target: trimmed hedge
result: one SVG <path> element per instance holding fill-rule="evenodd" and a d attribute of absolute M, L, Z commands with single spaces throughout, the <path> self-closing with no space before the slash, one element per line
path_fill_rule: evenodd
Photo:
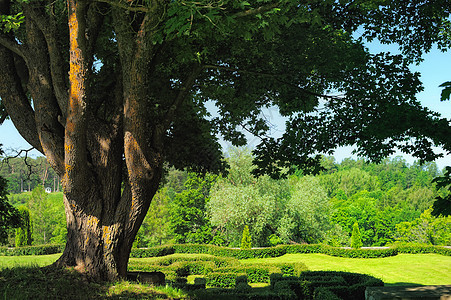
<path fill-rule="evenodd" d="M 263 258 L 278 257 L 286 254 L 303 253 L 320 253 L 334 256 L 352 258 L 378 258 L 394 256 L 400 253 L 413 254 L 432 253 L 451 256 L 451 247 L 416 244 L 401 245 L 399 244 L 386 249 L 356 249 L 333 247 L 327 245 L 317 244 L 283 245 L 278 245 L 274 247 L 260 248 L 245 250 L 217 246 L 205 244 L 177 244 L 173 245 L 158 246 L 150 248 L 133 248 L 129 256 L 132 258 L 161 257 L 178 253 L 207 254 L 219 257 L 230 257 L 238 259 Z M 65 244 L 59 244 L 57 245 L 48 245 L 17 247 L 13 248 L 5 247 L 0 247 L 0 256 L 42 255 L 59 253 L 63 252 Z"/>
<path fill-rule="evenodd" d="M 208 254 L 223 257 L 231 257 L 240 259 L 279 257 L 285 254 L 302 253 L 321 253 L 335 256 L 353 258 L 372 258 L 394 256 L 398 253 L 397 248 L 379 249 L 353 249 L 332 247 L 327 245 L 317 244 L 285 245 L 279 245 L 272 247 L 243 250 L 212 245 L 198 244 L 175 244 L 177 245 L 162 246 L 153 248 L 137 249 L 132 249 L 131 257 L 151 257 L 162 256 L 175 253 Z"/>
<path fill-rule="evenodd" d="M 231 272 L 227 273 L 214 272 L 207 274 L 205 277 L 207 281 L 207 286 L 226 288 L 230 288 L 235 287 L 236 281 L 236 277 L 238 276 L 242 276 L 245 274 L 241 273 L 233 273 Z"/>
<path fill-rule="evenodd" d="M 383 281 L 369 275 L 356 273 L 333 271 L 306 271 L 301 274 L 300 279 L 307 283 L 304 295 L 305 299 L 322 299 L 322 295 L 326 294 L 326 297 L 331 297 L 330 293 L 323 291 L 317 291 L 317 289 L 327 289 L 339 298 L 330 298 L 333 299 L 344 299 L 348 300 L 357 299 L 365 299 L 365 289 L 369 286 L 382 286 L 384 285 Z"/>
<path fill-rule="evenodd" d="M 447 256 L 451 256 L 451 249 L 450 247 L 438 246 L 431 245 L 417 244 L 409 244 L 405 245 L 399 244 L 393 248 L 397 249 L 398 253 L 413 254 L 421 254 L 432 253 L 439 254 Z"/>
<path fill-rule="evenodd" d="M 295 293 L 288 289 L 279 292 L 275 292 L 271 289 L 267 287 L 262 288 L 253 288 L 249 290 L 241 290 L 237 288 L 233 289 L 217 288 L 212 288 L 204 290 L 198 290 L 194 292 L 194 299 L 199 300 L 209 300 L 213 299 L 218 300 L 296 300 L 298 299 Z"/>
<path fill-rule="evenodd" d="M 298 276 L 307 269 L 306 265 L 300 262 L 290 264 L 284 263 L 245 264 L 234 258 L 222 257 L 217 257 L 207 254 L 193 255 L 176 254 L 168 256 L 162 257 L 157 257 L 151 260 L 142 261 L 138 260 L 130 260 L 129 265 L 129 271 L 159 271 L 163 272 L 169 281 L 173 281 L 180 277 L 186 277 L 189 275 L 202 275 L 211 279 L 206 281 L 209 286 L 218 287 L 226 287 L 234 286 L 231 281 L 228 274 L 234 274 L 233 280 L 238 275 L 245 275 L 247 281 L 251 283 L 262 282 L 270 283 L 270 274 L 276 273 L 280 273 L 286 276 L 294 275 Z M 226 274 L 223 278 L 219 274 Z"/>
<path fill-rule="evenodd" d="M 235 285 L 233 285 L 231 278 L 233 274 L 227 273 L 215 273 L 210 275 L 210 281 L 216 281 L 216 285 L 222 284 L 224 288 L 213 288 L 205 290 L 199 290 L 194 292 L 194 299 L 294 299 L 317 300 L 351 300 L 364 299 L 365 290 L 367 286 L 379 286 L 384 285 L 382 281 L 371 276 L 362 274 L 343 272 L 313 271 L 302 272 L 301 277 L 291 276 L 285 276 L 281 274 L 271 274 L 271 285 L 263 288 L 250 288 L 247 283 L 245 276 L 237 276 Z"/>
<path fill-rule="evenodd" d="M 61 244 L 57 244 L 59 245 L 49 245 L 31 246 L 17 247 L 13 248 L 5 247 L 0 247 L 0 256 L 14 256 L 37 255 L 47 255 L 52 254 L 61 253 L 64 251 L 65 245 Z"/>

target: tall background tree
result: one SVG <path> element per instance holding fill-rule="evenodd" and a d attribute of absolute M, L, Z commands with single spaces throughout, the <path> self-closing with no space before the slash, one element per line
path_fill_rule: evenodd
<path fill-rule="evenodd" d="M 224 167 L 216 135 L 220 134 L 237 146 L 246 143 L 242 129 L 264 138 L 256 150 L 257 173 L 266 172 L 275 175 L 285 166 L 301 165 L 306 169 L 315 169 L 320 158 L 310 157 L 311 151 L 323 151 L 340 144 L 357 143 L 363 153 L 375 159 L 387 154 L 392 147 L 412 136 L 418 142 L 399 147 L 424 159 L 437 157 L 430 149 L 433 142 L 448 148 L 449 123 L 431 112 L 420 107 L 414 96 L 422 87 L 417 75 L 409 72 L 408 63 L 433 44 L 448 48 L 449 18 L 449 1 L 441 1 L 425 4 L 421 1 L 293 1 L 234 1 L 162 1 L 76 0 L 58 1 L 36 0 L 0 0 L 1 27 L 0 42 L 0 89 L 2 120 L 9 116 L 19 132 L 31 145 L 44 154 L 63 182 L 67 224 L 67 242 L 65 251 L 55 265 L 72 266 L 96 278 L 111 279 L 125 275 L 131 246 L 161 181 L 164 161 L 178 168 L 187 167 L 196 171 L 221 171 Z M 281 114 L 290 118 L 287 134 L 279 141 L 263 137 L 270 129 L 260 109 L 278 105 Z M 370 55 L 362 43 L 364 38 L 398 42 L 408 51 L 406 58 L 386 54 Z M 318 121 L 330 125 L 332 136 L 319 142 L 307 138 L 321 132 Z M 218 112 L 217 116 L 210 116 L 205 106 L 207 102 L 214 103 Z M 406 117 L 398 122 L 383 122 L 399 116 L 401 111 Z M 325 105 L 326 109 L 312 117 L 309 113 Z M 362 37 L 354 37 L 358 29 L 363 31 Z M 377 130 L 365 124 L 378 124 Z"/>
<path fill-rule="evenodd" d="M 8 238 L 8 229 L 12 228 L 17 227 L 21 224 L 20 215 L 18 211 L 8 202 L 7 194 L 7 182 L 4 178 L 0 176 L 0 244 L 3 244 Z M 3 153 L 1 146 L 2 146 L 0 143 L 0 155 Z"/>

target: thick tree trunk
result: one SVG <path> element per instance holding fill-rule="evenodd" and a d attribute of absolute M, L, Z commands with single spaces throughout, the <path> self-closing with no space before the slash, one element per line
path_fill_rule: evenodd
<path fill-rule="evenodd" d="M 48 8 L 34 3 L 22 3 L 26 22 L 23 28 L 26 38 L 22 43 L 18 43 L 10 36 L 0 33 L 0 63 L 12 71 L 0 75 L 0 96 L 14 123 L 24 137 L 35 147 L 46 155 L 51 165 L 61 178 L 63 188 L 68 232 L 65 251 L 55 265 L 73 267 L 97 280 L 111 280 L 126 276 L 128 260 L 133 242 L 157 190 L 162 175 L 164 137 L 176 108 L 187 92 L 181 93 L 178 98 L 169 88 L 161 90 L 165 79 L 155 71 L 156 57 L 162 50 L 162 46 L 152 44 L 150 36 L 160 21 L 158 17 L 166 11 L 162 5 L 158 5 L 150 12 L 137 19 L 126 11 L 112 8 L 121 65 L 115 69 L 114 92 L 96 94 L 95 80 L 100 78 L 91 71 L 95 52 L 96 38 L 100 31 L 103 15 L 99 3 L 87 0 L 68 0 L 69 50 L 69 81 L 65 77 L 67 73 L 62 54 L 68 49 L 57 49 L 62 46 L 57 42 L 59 29 L 54 17 L 44 18 Z M 15 56 L 20 56 L 26 64 L 29 74 L 26 85 L 16 71 Z M 0 7 L 0 13 L 9 14 L 9 7 Z M 156 111 L 155 107 L 165 108 L 168 112 Z M 33 98 L 33 106 L 29 102 L 28 95 Z M 105 109 L 106 113 L 101 115 L 100 108 Z M 120 190 L 123 182 L 126 189 Z"/>

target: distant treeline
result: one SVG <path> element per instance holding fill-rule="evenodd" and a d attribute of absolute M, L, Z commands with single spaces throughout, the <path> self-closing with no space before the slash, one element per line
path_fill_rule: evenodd
<path fill-rule="evenodd" d="M 354 224 L 358 225 L 363 246 L 384 246 L 396 243 L 418 243 L 432 245 L 451 245 L 451 217 L 433 217 L 430 208 L 436 197 L 446 195 L 449 191 L 437 188 L 432 179 L 442 174 L 435 163 L 420 164 L 416 163 L 410 165 L 400 157 L 384 160 L 380 164 L 368 163 L 362 159 L 346 159 L 339 163 L 332 157 L 323 157 L 322 164 L 325 170 L 314 176 L 298 171 L 284 179 L 276 180 L 267 176 L 255 177 L 250 173 L 254 168 L 250 151 L 246 149 L 230 149 L 227 160 L 231 168 L 226 176 L 208 174 L 200 175 L 171 168 L 167 169 L 163 183 L 155 196 L 135 242 L 135 247 L 148 247 L 171 243 L 195 243 L 239 247 L 244 227 L 248 226 L 253 247 L 300 243 L 322 243 L 334 246 L 350 246 L 350 239 Z M 33 244 L 63 242 L 66 236 L 64 206 L 62 202 L 62 193 L 47 194 L 39 187 L 32 192 L 9 195 L 10 203 L 17 207 L 25 206 L 30 210 L 33 229 Z M 9 192 L 15 193 L 23 189 L 33 189 L 34 185 L 59 189 L 59 180 L 43 158 L 38 158 L 30 164 L 35 172 L 28 176 L 28 167 L 18 159 L 3 162 L 2 175 L 9 180 Z"/>
<path fill-rule="evenodd" d="M 245 149 L 233 149 L 228 152 L 229 173 L 225 177 L 208 174 L 204 176 L 173 170 L 168 172 L 165 184 L 154 198 L 149 211 L 139 232 L 136 246 L 147 247 L 168 243 L 205 243 L 239 247 L 245 225 L 249 227 L 253 246 L 268 246 L 283 243 L 324 243 L 334 246 L 349 246 L 352 228 L 355 223 L 359 224 L 363 246 L 383 246 L 395 243 L 419 243 L 437 245 L 451 245 L 451 218 L 436 218 L 431 215 L 431 206 L 437 196 L 447 194 L 447 190 L 438 190 L 432 180 L 441 173 L 435 163 L 409 165 L 400 157 L 384 160 L 381 164 L 368 163 L 363 160 L 346 159 L 338 163 L 331 157 L 324 157 L 322 163 L 325 170 L 316 176 L 304 175 L 300 170 L 286 179 L 274 180 L 268 176 L 254 177 L 251 173 L 253 166 L 251 152 Z"/>
<path fill-rule="evenodd" d="M 53 192 L 61 191 L 60 178 L 50 166 L 46 158 L 41 156 L 34 159 L 29 157 L 25 158 L 21 157 L 13 158 L 6 158 L 0 159 L 0 175 L 8 181 L 8 187 L 7 191 L 11 194 L 15 194 L 33 190 L 36 186 L 40 185 Z"/>

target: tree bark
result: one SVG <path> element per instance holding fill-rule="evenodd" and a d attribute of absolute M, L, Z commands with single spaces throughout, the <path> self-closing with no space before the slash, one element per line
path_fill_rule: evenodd
<path fill-rule="evenodd" d="M 128 261 L 132 245 L 160 183 L 164 158 L 164 137 L 178 106 L 186 95 L 195 76 L 187 80 L 187 86 L 179 96 L 168 88 L 161 90 L 163 78 L 155 71 L 156 58 L 163 46 L 153 44 L 151 40 L 152 31 L 159 25 L 159 17 L 166 11 L 158 5 L 146 14 L 140 14 L 138 18 L 114 7 L 112 16 L 119 52 L 120 61 L 114 75 L 113 89 L 100 99 L 96 97 L 92 64 L 95 56 L 96 40 L 102 24 L 103 12 L 96 6 L 100 3 L 87 0 L 67 0 L 69 34 L 69 80 L 63 77 L 67 70 L 62 54 L 66 50 L 57 36 L 59 28 L 53 16 L 45 21 L 46 10 L 37 3 L 22 3 L 25 19 L 23 30 L 26 38 L 18 43 L 13 38 L 0 33 L 0 65 L 5 66 L 12 72 L 0 74 L 0 96 L 19 132 L 36 148 L 46 155 L 50 164 L 61 178 L 63 188 L 67 225 L 67 241 L 65 251 L 54 265 L 61 267 L 71 266 L 97 280 L 112 280 L 126 276 Z M 13 55 L 21 55 L 26 64 L 29 77 L 26 84 L 17 74 Z M 98 112 L 102 105 L 108 109 L 108 117 L 101 119 Z M 162 107 L 167 110 L 159 111 L 154 107 Z M 29 96 L 33 99 L 32 105 Z"/>

